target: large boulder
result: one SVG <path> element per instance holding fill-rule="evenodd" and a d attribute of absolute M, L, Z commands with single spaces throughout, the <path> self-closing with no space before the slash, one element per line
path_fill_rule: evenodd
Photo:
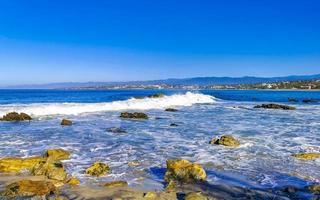
<path fill-rule="evenodd" d="M 32 171 L 34 167 L 37 163 L 45 161 L 46 159 L 42 157 L 37 157 L 23 158 L 7 157 L 9 158 L 4 158 L 0 159 L 0 173 L 17 173 L 25 171 Z"/>
<path fill-rule="evenodd" d="M 66 160 L 70 158 L 70 153 L 68 151 L 61 149 L 49 149 L 45 152 L 44 157 L 47 158 L 54 160 Z"/>
<path fill-rule="evenodd" d="M 290 106 L 278 104 L 261 104 L 263 105 L 258 105 L 253 108 L 258 108 L 271 109 L 275 109 L 290 110 L 294 110 L 297 108 Z"/>
<path fill-rule="evenodd" d="M 137 112 L 131 113 L 127 112 L 123 112 L 123 114 L 122 112 L 120 116 L 121 118 L 130 119 L 148 119 L 148 115 L 144 113 Z"/>
<path fill-rule="evenodd" d="M 57 191 L 56 187 L 50 182 L 44 181 L 21 180 L 8 185 L 5 190 L 1 194 L 1 195 L 10 197 L 14 197 L 39 196 L 48 195 L 56 193 Z"/>
<path fill-rule="evenodd" d="M 25 113 L 20 113 L 20 114 L 16 112 L 11 112 L 9 113 L 8 113 L 1 118 L 0 117 L 0 121 L 24 121 L 29 120 L 29 121 L 33 119 L 28 115 Z"/>
<path fill-rule="evenodd" d="M 85 174 L 93 176 L 98 176 L 96 177 L 102 176 L 109 172 L 110 170 L 109 166 L 107 164 L 98 162 L 95 162 L 93 165 L 88 168 L 85 172 Z"/>
<path fill-rule="evenodd" d="M 230 135 L 225 135 L 221 136 L 218 140 L 218 138 L 215 138 L 210 141 L 210 144 L 221 145 L 232 147 L 238 147 L 240 144 L 240 142 L 232 136 Z"/>
<path fill-rule="evenodd" d="M 167 163 L 167 170 L 165 176 L 165 180 L 168 184 L 171 181 L 175 181 L 188 183 L 205 181 L 206 179 L 206 173 L 205 171 L 200 164 L 193 163 L 187 160 L 179 159 L 175 160 L 168 160 Z"/>
<path fill-rule="evenodd" d="M 67 174 L 63 165 L 60 161 L 47 159 L 46 161 L 42 161 L 36 164 L 33 169 L 32 171 L 33 175 L 43 175 L 47 177 L 49 179 L 60 181 L 64 181 L 66 179 L 67 175 Z"/>
<path fill-rule="evenodd" d="M 320 158 L 320 153 L 300 153 L 296 154 L 293 154 L 292 156 L 298 159 L 305 160 L 314 160 Z"/>
<path fill-rule="evenodd" d="M 163 93 L 157 93 L 155 94 L 150 95 L 147 97 L 152 98 L 161 98 L 165 96 Z"/>

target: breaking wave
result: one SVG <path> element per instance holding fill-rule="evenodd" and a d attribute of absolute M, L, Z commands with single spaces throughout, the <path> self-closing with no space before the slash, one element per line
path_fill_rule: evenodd
<path fill-rule="evenodd" d="M 10 105 L 6 105 L 0 106 L 0 116 L 1 116 L 9 112 L 24 112 L 33 116 L 61 115 L 78 115 L 84 113 L 105 112 L 109 111 L 126 110 L 140 110 L 159 109 L 163 109 L 172 106 L 191 106 L 195 104 L 210 103 L 216 102 L 213 96 L 196 93 L 188 92 L 184 94 L 177 94 L 160 98 L 151 98 L 137 99 L 133 98 L 126 100 L 122 101 L 118 101 L 98 103 L 38 103 L 28 104 Z"/>

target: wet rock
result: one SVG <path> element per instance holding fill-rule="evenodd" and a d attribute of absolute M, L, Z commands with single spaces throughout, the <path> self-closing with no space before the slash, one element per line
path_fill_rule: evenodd
<path fill-rule="evenodd" d="M 253 108 L 258 108 L 271 109 L 275 109 L 290 110 L 294 110 L 297 108 L 290 106 L 278 104 L 261 104 L 263 105 L 258 105 Z"/>
<path fill-rule="evenodd" d="M 190 193 L 185 196 L 185 200 L 208 200 L 208 198 L 203 195 L 199 192 L 197 193 L 193 192 L 191 193 Z"/>
<path fill-rule="evenodd" d="M 5 190 L 2 194 L 4 196 L 12 197 L 25 196 L 36 196 L 41 195 L 39 196 L 52 194 L 57 192 L 57 190 L 55 186 L 50 182 L 44 181 L 21 180 L 13 183 L 7 186 Z"/>
<path fill-rule="evenodd" d="M 115 133 L 119 134 L 126 133 L 126 131 L 120 128 L 116 127 L 110 127 L 112 128 L 108 128 L 107 131 L 108 132 Z"/>
<path fill-rule="evenodd" d="M 157 199 L 158 197 L 157 193 L 155 192 L 148 192 L 144 193 L 143 197 L 146 199 Z"/>
<path fill-rule="evenodd" d="M 85 174 L 93 176 L 98 176 L 96 177 L 102 176 L 109 172 L 110 169 L 108 165 L 103 163 L 97 162 L 94 163 L 94 164 L 85 171 Z"/>
<path fill-rule="evenodd" d="M 128 185 L 129 184 L 125 181 L 112 181 L 114 182 L 109 182 L 104 184 L 103 186 L 107 188 L 123 187 L 127 187 Z"/>
<path fill-rule="evenodd" d="M 130 119 L 148 119 L 148 115 L 144 113 L 134 112 L 135 113 L 124 112 L 123 113 L 122 112 L 120 116 L 121 118 Z"/>
<path fill-rule="evenodd" d="M 298 159 L 307 160 L 314 160 L 320 158 L 320 153 L 300 153 L 296 154 L 293 154 L 292 156 Z"/>
<path fill-rule="evenodd" d="M 165 111 L 170 112 L 177 112 L 178 110 L 174 108 L 168 108 L 166 109 L 165 110 Z"/>
<path fill-rule="evenodd" d="M 147 97 L 152 98 L 161 98 L 165 96 L 163 93 L 157 93 L 155 94 L 150 95 Z"/>
<path fill-rule="evenodd" d="M 172 180 L 170 180 L 165 189 L 166 191 L 171 192 L 175 191 L 177 187 L 177 185 L 178 185 L 176 181 Z"/>
<path fill-rule="evenodd" d="M 72 186 L 76 186 L 80 184 L 81 183 L 80 180 L 74 177 L 69 178 L 66 182 L 66 184 L 68 184 Z"/>
<path fill-rule="evenodd" d="M 314 194 L 320 195 L 320 184 L 316 184 L 318 185 L 311 185 L 307 187 L 308 191 L 309 191 Z"/>
<path fill-rule="evenodd" d="M 206 180 L 206 173 L 202 166 L 198 164 L 190 162 L 191 161 L 180 159 L 176 159 L 178 160 L 168 160 L 167 163 L 167 170 L 165 176 L 165 180 L 168 184 L 171 181 L 185 182 L 188 183 L 197 182 Z"/>
<path fill-rule="evenodd" d="M 238 147 L 240 144 L 240 142 L 232 136 L 230 135 L 224 135 L 219 138 L 221 139 L 215 138 L 213 139 L 209 142 L 210 144 L 221 145 L 232 147 Z"/>
<path fill-rule="evenodd" d="M 33 175 L 43 175 L 47 177 L 49 179 L 61 181 L 63 181 L 66 179 L 67 175 L 67 174 L 62 163 L 61 162 L 56 160 L 51 160 L 49 159 L 45 161 L 42 161 L 36 164 L 33 169 L 32 172 Z"/>
<path fill-rule="evenodd" d="M 314 99 L 303 99 L 302 102 L 305 103 L 317 103 L 318 101 Z"/>
<path fill-rule="evenodd" d="M 53 160 L 66 160 L 70 158 L 70 153 L 68 151 L 61 149 L 48 149 L 44 155 L 45 158 L 49 158 Z"/>
<path fill-rule="evenodd" d="M 178 125 L 174 123 L 171 123 L 170 126 L 173 127 L 177 127 Z"/>
<path fill-rule="evenodd" d="M 36 157 L 24 158 L 20 158 L 8 157 L 10 158 L 6 158 L 0 159 L 0 172 L 3 173 L 17 173 L 25 171 L 29 171 L 31 172 L 33 170 L 34 166 L 40 162 L 45 161 L 46 159 L 42 157 Z"/>
<path fill-rule="evenodd" d="M 8 113 L 1 118 L 0 117 L 0 121 L 24 121 L 29 120 L 29 121 L 33 119 L 28 115 L 25 113 L 20 113 L 20 114 L 16 112 L 11 112 L 9 113 Z"/>
<path fill-rule="evenodd" d="M 70 126 L 74 123 L 72 121 L 67 119 L 63 119 L 61 122 L 61 125 L 64 126 Z"/>

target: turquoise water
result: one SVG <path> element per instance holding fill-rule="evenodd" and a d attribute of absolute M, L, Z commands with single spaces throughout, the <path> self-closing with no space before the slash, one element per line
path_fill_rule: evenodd
<path fill-rule="evenodd" d="M 163 179 L 166 160 L 172 158 L 182 158 L 203 164 L 208 174 L 208 182 L 213 185 L 224 184 L 264 190 L 273 190 L 276 195 L 283 187 L 292 186 L 303 188 L 310 184 L 320 182 L 320 160 L 312 161 L 300 161 L 291 157 L 291 153 L 310 152 L 320 152 L 320 106 L 317 102 L 308 104 L 300 102 L 304 99 L 320 100 L 320 92 L 290 91 L 260 91 L 212 90 L 188 92 L 183 90 L 129 90 L 83 91 L 34 90 L 0 90 L 0 115 L 13 111 L 24 112 L 32 115 L 36 119 L 30 122 L 15 123 L 11 122 L 0 122 L 0 157 L 9 156 L 20 156 L 24 157 L 42 154 L 47 148 L 64 148 L 72 152 L 72 159 L 64 162 L 69 173 L 80 178 L 84 184 L 113 180 L 127 180 L 130 186 L 148 189 L 160 189 L 164 188 Z M 83 175 L 83 170 L 97 160 L 108 163 L 111 168 L 112 174 L 98 179 L 88 177 Z M 208 145 L 209 140 L 224 134 L 230 134 L 241 140 L 241 146 L 236 148 Z M 265 102 L 279 102 L 297 107 L 295 111 L 253 109 L 254 106 Z M 119 114 L 123 111 L 143 111 L 149 115 L 150 119 L 146 121 L 124 120 L 120 119 Z M 133 97 L 150 95 L 159 92 L 167 94 L 166 98 L 156 99 L 133 99 Z M 74 125 L 69 127 L 60 127 L 61 118 L 68 118 L 74 121 Z M 112 133 L 107 130 L 113 127 L 122 128 L 127 133 Z M 176 107 L 180 112 L 163 112 L 166 107 Z M 128 166 L 129 161 L 138 161 L 141 165 L 134 167 Z M 299 198 L 312 198 L 309 194 L 300 193 Z M 288 98 L 295 98 L 299 102 L 288 102 Z M 170 123 L 176 123 L 178 127 L 171 127 Z"/>

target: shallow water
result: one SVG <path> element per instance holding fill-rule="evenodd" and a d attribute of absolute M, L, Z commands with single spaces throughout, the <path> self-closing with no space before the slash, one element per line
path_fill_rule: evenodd
<path fill-rule="evenodd" d="M 320 99 L 320 92 L 244 91 L 201 91 L 190 93 L 183 91 L 161 91 L 169 95 L 163 99 L 132 99 L 133 96 L 143 96 L 158 92 L 149 90 L 109 91 L 85 91 L 21 90 L 8 91 L 0 90 L 0 115 L 12 111 L 24 111 L 33 115 L 35 121 L 19 123 L 0 122 L 0 157 L 9 156 L 29 156 L 42 154 L 47 148 L 64 148 L 72 152 L 72 159 L 64 162 L 69 173 L 80 178 L 84 184 L 113 180 L 127 180 L 132 187 L 148 189 L 162 189 L 166 160 L 172 158 L 183 158 L 203 164 L 208 174 L 208 181 L 212 184 L 224 184 L 262 189 L 279 188 L 290 185 L 302 188 L 312 183 L 320 182 L 320 160 L 312 161 L 300 161 L 291 157 L 291 153 L 310 152 L 320 152 L 320 104 L 285 103 L 297 107 L 295 111 L 252 109 L 256 105 L 265 102 L 285 102 L 289 98 L 304 99 Z M 83 171 L 96 160 L 108 163 L 112 169 L 112 174 L 99 178 L 91 178 L 83 175 Z M 209 140 L 223 134 L 230 134 L 241 140 L 241 146 L 237 148 L 209 145 Z M 124 110 L 143 111 L 149 115 L 150 119 L 146 121 L 119 119 L 119 113 Z M 74 125 L 69 127 L 63 127 L 59 125 L 62 118 L 69 118 L 74 121 Z M 118 127 L 123 129 L 128 133 L 111 133 L 106 130 L 112 127 Z M 171 106 L 178 108 L 180 112 L 164 112 L 163 109 Z M 128 166 L 129 161 L 138 161 L 141 165 L 134 167 Z M 171 127 L 170 123 L 176 123 L 178 127 Z"/>

